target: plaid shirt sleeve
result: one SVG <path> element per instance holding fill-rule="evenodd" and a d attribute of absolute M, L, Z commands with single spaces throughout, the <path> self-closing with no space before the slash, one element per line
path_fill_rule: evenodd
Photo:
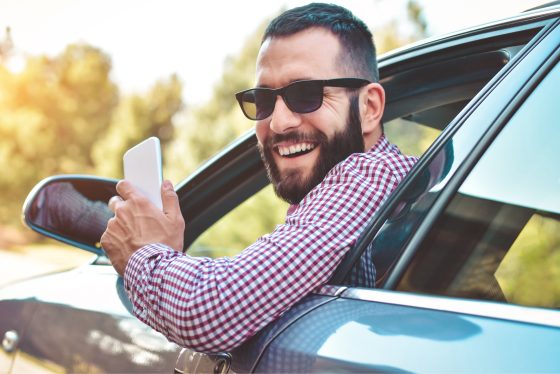
<path fill-rule="evenodd" d="M 333 168 L 322 182 L 311 191 L 294 209 L 290 209 L 285 224 L 279 225 L 272 233 L 262 237 L 236 257 L 213 259 L 189 256 L 160 244 L 148 245 L 135 252 L 128 262 L 125 273 L 125 285 L 133 305 L 134 314 L 141 320 L 177 344 L 199 351 L 228 351 L 242 343 L 280 315 L 308 293 L 327 282 L 347 250 L 353 245 L 360 233 L 374 213 L 412 165 L 415 160 L 399 155 L 381 158 L 371 152 L 353 155 Z"/>

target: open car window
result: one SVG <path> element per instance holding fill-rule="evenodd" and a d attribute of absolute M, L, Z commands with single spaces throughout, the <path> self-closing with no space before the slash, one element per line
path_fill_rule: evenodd
<path fill-rule="evenodd" d="M 381 83 L 385 89 L 387 100 L 383 123 L 387 138 L 405 154 L 421 157 L 442 131 L 470 101 L 521 48 L 521 45 L 507 45 L 497 44 L 474 52 L 435 56 L 429 56 L 426 60 L 409 62 L 403 66 L 380 63 Z M 207 229 L 189 246 L 188 253 L 213 257 L 233 256 L 255 241 L 260 236 L 273 230 L 276 225 L 284 222 L 287 205 L 275 197 L 270 186 L 260 192 L 253 194 Z"/>
<path fill-rule="evenodd" d="M 503 50 L 492 53 L 485 52 L 458 59 L 451 59 L 431 65 L 424 65 L 385 77 L 381 81 L 387 93 L 387 106 L 384 118 L 384 130 L 388 139 L 399 147 L 404 154 L 420 157 L 434 141 L 446 126 L 496 73 L 506 64 L 518 48 Z M 284 222 L 287 204 L 279 200 L 273 193 L 270 185 L 248 199 L 222 218 L 200 236 L 191 246 L 188 253 L 193 255 L 213 257 L 234 256 L 252 243 L 260 236 L 272 231 L 276 225 Z M 434 78 L 435 71 L 443 71 L 438 76 Z M 478 71 L 471 70 L 473 65 L 478 66 Z M 459 63 L 468 64 L 469 68 Z"/>

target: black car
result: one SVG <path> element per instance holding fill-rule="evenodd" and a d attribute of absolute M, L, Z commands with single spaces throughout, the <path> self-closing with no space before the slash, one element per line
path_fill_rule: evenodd
<path fill-rule="evenodd" d="M 100 232 L 46 224 L 38 219 L 46 191 L 56 199 L 56 188 L 66 185 L 82 195 L 90 212 L 92 205 L 103 210 L 117 181 L 85 176 L 59 176 L 45 180 L 31 192 L 24 209 L 26 223 L 35 230 L 98 255 L 88 266 L 10 285 L 0 291 L 0 334 L 4 337 L 0 354 L 0 372 L 101 372 L 309 372 L 313 371 L 494 372 L 560 372 L 560 139 L 560 63 L 560 5 L 550 5 L 513 17 L 426 41 L 383 55 L 379 61 L 381 80 L 388 96 L 384 124 L 389 139 L 396 126 L 409 134 L 412 142 L 419 129 L 428 128 L 435 138 L 402 183 L 373 217 L 355 245 L 322 290 L 305 298 L 247 342 L 231 352 L 209 354 L 180 348 L 131 316 L 122 283 L 99 247 Z M 252 132 L 237 140 L 176 188 L 187 224 L 185 247 L 269 183 Z M 353 269 L 373 263 L 377 271 L 376 287 L 365 287 L 352 279 Z M 81 209 L 61 200 L 60 214 Z"/>

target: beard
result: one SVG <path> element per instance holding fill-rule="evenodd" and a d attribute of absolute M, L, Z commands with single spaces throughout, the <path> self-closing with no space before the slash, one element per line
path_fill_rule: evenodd
<path fill-rule="evenodd" d="M 329 171 L 336 165 L 354 153 L 364 152 L 364 143 L 359 112 L 358 97 L 353 95 L 350 99 L 348 121 L 343 131 L 337 132 L 329 139 L 324 133 L 317 131 L 305 134 L 295 132 L 284 134 L 276 134 L 269 137 L 264 145 L 259 144 L 259 150 L 267 171 L 268 176 L 278 197 L 291 204 L 299 204 L 308 193 L 323 180 Z M 304 142 L 316 143 L 320 152 L 315 163 L 311 168 L 309 176 L 305 177 L 300 169 L 288 169 L 281 173 L 273 157 L 273 144 L 283 141 Z"/>

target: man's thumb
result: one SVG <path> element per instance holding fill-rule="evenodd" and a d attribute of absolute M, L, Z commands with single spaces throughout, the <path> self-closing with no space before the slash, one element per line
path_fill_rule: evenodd
<path fill-rule="evenodd" d="M 174 218 L 181 214 L 178 198 L 178 196 L 176 193 L 172 184 L 169 180 L 165 180 L 162 184 L 161 191 L 163 210 L 164 214 L 172 218 Z"/>

